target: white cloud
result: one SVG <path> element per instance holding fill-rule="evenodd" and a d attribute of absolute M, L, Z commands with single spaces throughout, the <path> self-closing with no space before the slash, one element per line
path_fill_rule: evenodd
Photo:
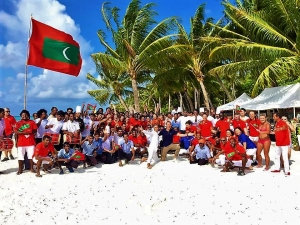
<path fill-rule="evenodd" d="M 31 0 L 20 0 L 15 2 L 15 14 L 12 15 L 0 10 L 0 28 L 3 27 L 5 32 L 3 36 L 9 39 L 6 43 L 0 44 L 0 69 L 7 68 L 13 69 L 17 74 L 13 77 L 7 77 L 4 82 L 7 88 L 6 92 L 12 95 L 7 95 L 6 102 L 12 101 L 19 101 L 23 98 L 24 88 L 24 66 L 26 58 L 26 53 L 28 37 L 28 32 L 31 13 L 35 19 L 72 35 L 75 40 L 79 43 L 81 50 L 81 55 L 83 60 L 81 72 L 79 76 L 75 77 L 62 74 L 44 69 L 36 69 L 30 66 L 27 70 L 32 73 L 28 76 L 28 98 L 41 99 L 58 99 L 81 98 L 90 98 L 86 91 L 96 87 L 85 78 L 87 73 L 95 74 L 95 67 L 93 62 L 90 57 L 93 49 L 89 42 L 80 34 L 80 28 L 70 16 L 65 11 L 66 7 L 56 0 L 45 0 L 41 1 Z"/>

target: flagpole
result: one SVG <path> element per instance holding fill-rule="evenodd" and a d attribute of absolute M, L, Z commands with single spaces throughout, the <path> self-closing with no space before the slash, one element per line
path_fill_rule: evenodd
<path fill-rule="evenodd" d="M 28 108 L 27 107 L 27 86 L 28 70 L 28 63 L 29 47 L 29 43 L 31 28 L 31 23 L 32 15 L 31 13 L 30 24 L 28 33 L 27 48 L 25 68 L 25 75 L 24 90 L 24 109 Z"/>

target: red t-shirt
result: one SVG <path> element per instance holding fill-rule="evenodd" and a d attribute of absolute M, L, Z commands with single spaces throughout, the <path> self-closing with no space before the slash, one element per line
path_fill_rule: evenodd
<path fill-rule="evenodd" d="M 240 127 L 243 131 L 245 127 L 246 129 L 246 123 L 244 121 L 240 120 L 238 120 L 238 121 L 234 119 L 233 121 L 232 119 L 232 124 L 234 128 L 234 129 L 238 127 Z"/>
<path fill-rule="evenodd" d="M 17 121 L 15 129 L 21 131 L 29 132 L 33 132 L 37 130 L 38 129 L 36 124 L 34 121 L 30 120 L 22 120 L 18 122 Z M 32 146 L 35 145 L 35 135 L 32 133 L 27 135 L 22 134 L 18 134 L 18 137 L 17 146 L 20 147 Z"/>
<path fill-rule="evenodd" d="M 196 138 L 191 141 L 191 146 L 197 146 L 195 145 L 199 144 L 199 139 Z"/>
<path fill-rule="evenodd" d="M 190 128 L 186 127 L 186 133 L 193 133 L 197 132 L 197 130 L 196 126 L 192 126 L 188 127 Z"/>
<path fill-rule="evenodd" d="M 229 122 L 224 119 L 225 120 L 218 120 L 216 123 L 215 127 L 219 129 L 221 133 L 220 136 L 222 137 L 226 137 L 226 130 L 230 129 L 230 125 Z"/>
<path fill-rule="evenodd" d="M 129 119 L 129 124 L 132 126 L 139 126 L 139 121 L 132 117 L 130 118 Z"/>
<path fill-rule="evenodd" d="M 199 125 L 202 138 L 203 137 L 210 137 L 211 135 L 211 131 L 213 126 L 212 122 L 207 120 L 205 122 L 204 120 L 200 122 Z"/>
<path fill-rule="evenodd" d="M 261 124 L 260 120 L 256 119 L 248 119 L 247 121 L 249 128 L 249 136 L 253 137 L 257 137 L 259 136 L 259 132 L 255 129 L 259 129 L 260 124 Z"/>
<path fill-rule="evenodd" d="M 137 143 L 138 141 L 139 145 L 143 147 L 146 146 L 147 142 L 148 144 L 147 138 L 144 134 L 144 136 L 140 135 L 137 137 Z"/>
<path fill-rule="evenodd" d="M 147 121 L 140 121 L 140 123 L 144 130 L 146 130 L 148 125 Z"/>
<path fill-rule="evenodd" d="M 47 157 L 50 152 L 53 154 L 54 154 L 54 146 L 50 143 L 45 147 L 43 142 L 40 142 L 42 143 L 37 144 L 34 151 L 33 157 L 34 157 L 38 155 L 41 157 Z"/>
<path fill-rule="evenodd" d="M 154 125 L 158 125 L 159 126 L 160 125 L 160 121 L 157 119 L 153 119 L 151 122 L 152 128 Z"/>
<path fill-rule="evenodd" d="M 285 126 L 288 129 L 277 131 L 275 132 L 276 144 L 278 146 L 286 146 L 290 145 L 290 133 L 288 126 L 285 121 L 281 120 L 277 120 L 275 128 L 278 129 L 280 129 Z"/>
<path fill-rule="evenodd" d="M 223 150 L 224 150 L 226 157 L 230 159 L 230 160 L 237 161 L 242 160 L 242 157 L 234 151 L 237 151 L 241 153 L 245 153 L 246 151 L 243 146 L 242 146 L 238 144 L 237 143 L 235 149 L 230 145 L 232 144 L 226 144 Z M 230 153 L 234 154 L 232 156 L 228 156 L 228 154 L 232 154 Z"/>
<path fill-rule="evenodd" d="M 5 127 L 4 132 L 5 130 L 5 135 L 8 136 L 12 134 L 13 132 L 13 127 L 16 123 L 16 121 L 14 117 L 10 115 L 7 117 L 5 117 L 3 118 L 5 123 Z"/>
<path fill-rule="evenodd" d="M 208 141 L 213 145 L 215 146 L 216 144 L 216 140 L 212 137 L 210 137 L 206 139 Z"/>
<path fill-rule="evenodd" d="M 129 140 L 131 140 L 132 141 L 134 145 L 138 145 L 139 144 L 137 135 L 135 138 L 133 135 L 129 135 Z"/>

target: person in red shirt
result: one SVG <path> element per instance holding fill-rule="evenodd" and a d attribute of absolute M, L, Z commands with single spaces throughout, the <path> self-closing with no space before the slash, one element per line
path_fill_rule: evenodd
<path fill-rule="evenodd" d="M 143 130 L 147 130 L 148 123 L 147 122 L 145 119 L 145 116 L 141 116 L 140 125 L 142 126 Z"/>
<path fill-rule="evenodd" d="M 274 130 L 275 134 L 276 143 L 275 156 L 275 170 L 270 171 L 275 173 L 280 172 L 280 158 L 281 154 L 284 162 L 284 171 L 286 176 L 290 176 L 289 165 L 288 154 L 288 150 L 290 143 L 289 133 L 289 129 L 285 121 L 281 120 L 280 117 L 279 113 L 273 113 L 273 118 L 276 123 Z"/>
<path fill-rule="evenodd" d="M 226 137 L 226 132 L 229 128 L 230 130 L 230 124 L 224 116 L 225 115 L 221 112 L 219 115 L 220 119 L 217 121 L 215 126 L 221 133 L 220 132 L 220 137 Z"/>
<path fill-rule="evenodd" d="M 27 152 L 27 154 L 30 164 L 30 168 L 31 172 L 35 172 L 33 169 L 33 164 L 32 157 L 34 152 L 35 140 L 35 135 L 37 131 L 37 126 L 35 122 L 31 120 L 29 120 L 30 116 L 29 112 L 26 110 L 22 110 L 21 114 L 20 112 L 21 119 L 20 121 L 16 123 L 15 130 L 14 129 L 16 136 L 16 146 L 18 150 L 18 160 L 19 168 L 17 174 L 18 175 L 22 174 L 23 169 L 23 165 L 25 152 Z"/>
<path fill-rule="evenodd" d="M 232 119 L 232 124 L 234 128 L 234 130 L 238 127 L 242 129 L 244 133 L 244 134 L 248 135 L 248 132 L 246 124 L 243 120 L 240 119 L 240 115 L 239 114 L 235 114 L 233 121 Z"/>
<path fill-rule="evenodd" d="M 4 118 L 3 118 L 5 122 L 4 138 L 9 138 L 11 139 L 13 135 L 13 127 L 16 123 L 16 119 L 12 116 L 10 114 L 10 109 L 8 108 L 4 108 Z M 11 150 L 7 150 L 9 151 L 4 151 L 5 157 L 4 159 L 8 160 L 8 153 L 10 158 L 12 161 L 14 158 Z M 0 156 L 1 158 L 1 154 Z"/>
<path fill-rule="evenodd" d="M 186 127 L 186 132 L 184 133 L 193 133 L 194 135 L 192 136 L 196 136 L 197 129 L 195 125 L 194 127 L 192 124 L 192 122 L 193 121 L 189 120 L 185 123 Z"/>
<path fill-rule="evenodd" d="M 236 139 L 232 137 L 229 141 L 230 144 L 225 146 L 223 150 L 216 155 L 216 156 L 212 159 L 214 163 L 215 161 L 221 154 L 225 154 L 227 160 L 228 160 L 224 165 L 223 171 L 222 169 L 221 172 L 227 172 L 231 171 L 229 169 L 233 167 L 239 167 L 238 176 L 244 176 L 246 172 L 244 172 L 246 167 L 250 167 L 252 162 L 247 156 L 244 147 L 238 144 Z"/>
<path fill-rule="evenodd" d="M 36 145 L 33 156 L 34 157 L 33 160 L 37 165 L 36 177 L 42 177 L 42 175 L 40 175 L 40 168 L 42 164 L 44 168 L 44 171 L 49 173 L 51 172 L 47 170 L 53 165 L 53 162 L 51 158 L 50 159 L 49 154 L 50 152 L 53 158 L 55 158 L 56 157 L 54 147 L 50 142 L 50 136 L 44 135 L 46 136 L 43 136 L 42 142 Z"/>
<path fill-rule="evenodd" d="M 207 114 L 205 113 L 203 113 L 202 117 L 202 121 L 200 122 L 198 126 L 199 126 L 202 138 L 206 139 L 210 137 L 211 136 L 211 132 L 213 128 L 213 126 L 212 122 L 207 120 Z"/>
<path fill-rule="evenodd" d="M 146 135 L 141 131 L 143 130 L 139 130 L 139 135 L 137 137 L 137 141 L 139 145 L 140 152 L 141 158 L 141 163 L 147 160 L 148 159 L 143 157 L 146 152 L 147 154 L 147 149 L 149 145 L 148 146 L 148 141 Z"/>
<path fill-rule="evenodd" d="M 247 122 L 249 130 L 249 136 L 250 140 L 251 140 L 257 145 L 258 140 L 259 138 L 259 134 L 258 129 L 261 123 L 259 119 L 257 118 L 255 113 L 254 111 L 250 111 L 249 114 L 249 119 L 247 119 Z"/>

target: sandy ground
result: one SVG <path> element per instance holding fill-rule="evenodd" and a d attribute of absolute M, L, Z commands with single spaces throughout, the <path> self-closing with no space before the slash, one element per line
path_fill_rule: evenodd
<path fill-rule="evenodd" d="M 234 225 L 261 224 L 267 225 L 272 224 L 281 225 L 286 224 L 293 225 L 300 224 L 300 152 L 293 151 L 290 177 L 285 177 L 283 173 L 275 174 L 257 169 L 243 177 L 237 177 L 236 172 L 226 173 L 220 173 L 218 167 L 191 165 L 183 157 L 178 161 L 171 160 L 171 154 L 168 161 L 159 163 L 150 170 L 146 169 L 146 163 L 139 165 L 138 160 L 121 168 L 117 164 L 109 165 L 100 164 L 95 168 L 82 169 L 82 165 L 72 174 L 67 172 L 63 175 L 58 175 L 59 170 L 52 170 L 52 174 L 43 174 L 43 178 L 37 178 L 31 173 L 27 172 L 19 176 L 16 175 L 17 167 L 17 160 L 11 160 L 0 163 L 0 171 L 4 171 L 5 175 L 0 175 L 0 224 L 41 224 L 45 225 L 52 224 L 184 224 Z M 274 160 L 274 148 L 271 148 L 271 159 Z"/>

